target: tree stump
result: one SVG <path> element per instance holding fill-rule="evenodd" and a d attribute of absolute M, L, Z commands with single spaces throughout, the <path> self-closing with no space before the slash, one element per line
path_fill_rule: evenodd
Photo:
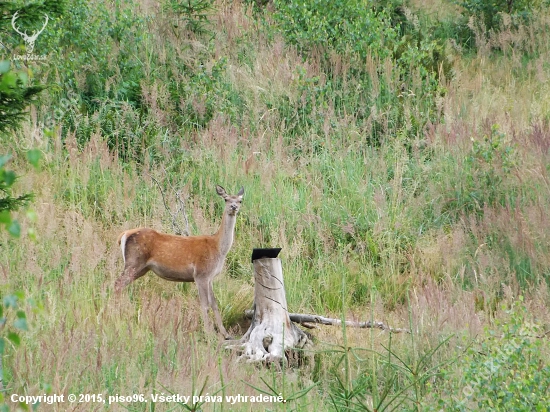
<path fill-rule="evenodd" d="M 274 362 L 285 361 L 285 353 L 289 350 L 296 348 L 302 349 L 308 342 L 308 336 L 290 320 L 287 306 L 286 295 L 284 286 L 281 260 L 277 258 L 261 258 L 253 261 L 255 277 L 255 292 L 254 311 L 251 324 L 248 330 L 238 343 L 243 353 L 241 358 L 251 361 L 259 361 Z"/>

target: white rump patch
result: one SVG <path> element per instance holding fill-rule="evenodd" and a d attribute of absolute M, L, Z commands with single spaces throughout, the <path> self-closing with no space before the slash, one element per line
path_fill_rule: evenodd
<path fill-rule="evenodd" d="M 124 263 L 126 262 L 125 255 L 125 249 L 126 245 L 127 235 L 125 232 L 121 238 L 121 244 L 120 242 L 122 253 Z"/>

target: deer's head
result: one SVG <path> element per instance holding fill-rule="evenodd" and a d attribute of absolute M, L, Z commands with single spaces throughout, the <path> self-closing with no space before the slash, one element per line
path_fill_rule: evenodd
<path fill-rule="evenodd" d="M 241 206 L 244 193 L 244 187 L 241 187 L 237 195 L 228 195 L 223 187 L 217 185 L 216 188 L 217 193 L 225 200 L 226 205 L 225 209 L 231 217 L 237 214 Z"/>

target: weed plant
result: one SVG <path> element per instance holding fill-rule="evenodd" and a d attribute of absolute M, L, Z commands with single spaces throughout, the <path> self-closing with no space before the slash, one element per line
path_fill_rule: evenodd
<path fill-rule="evenodd" d="M 17 348 L 6 348 L 4 362 L 5 399 L 12 393 L 256 395 L 283 392 L 287 403 L 253 405 L 199 402 L 184 405 L 190 410 L 466 410 L 465 408 L 495 408 L 513 401 L 520 411 L 545 405 L 549 352 L 549 10 L 544 5 L 528 19 L 510 25 L 503 14 L 500 30 L 482 31 L 472 24 L 472 44 L 458 42 L 467 27 L 448 24 L 468 11 L 446 1 L 376 3 L 373 9 L 345 0 L 342 10 L 326 2 L 302 2 L 308 14 L 282 2 L 252 7 L 245 2 L 76 2 L 62 18 L 54 20 L 35 46 L 50 54 L 46 64 L 31 66 L 34 78 L 49 86 L 19 129 L 0 134 L 0 155 L 13 154 L 11 165 L 18 177 L 14 196 L 34 192 L 32 207 L 38 217 L 31 225 L 19 212 L 12 215 L 21 223 L 19 240 L 0 232 L 0 291 L 5 297 L 17 289 L 44 309 L 26 314 L 27 330 Z M 216 337 L 203 334 L 195 285 L 170 284 L 149 273 L 118 295 L 113 293 L 114 280 L 121 274 L 122 260 L 116 238 L 126 228 L 146 226 L 170 232 L 173 224 L 153 176 L 164 189 L 182 192 L 191 234 L 214 233 L 222 212 L 214 188 L 245 186 L 246 196 L 236 226 L 236 238 L 224 270 L 213 286 L 226 326 L 237 336 L 244 332 L 243 311 L 253 304 L 251 248 L 281 247 L 289 310 L 358 320 L 376 319 L 398 328 L 409 326 L 410 336 L 327 326 L 316 330 L 313 362 L 301 368 L 278 370 L 237 362 L 236 356 L 220 350 Z M 134 402 L 113 405 L 73 405 L 76 410 L 162 411 L 185 406 Z M 30 147 L 41 151 L 42 166 L 38 171 L 24 159 Z M 514 341 L 520 346 L 503 362 L 497 348 Z M 482 373 L 485 360 L 508 365 L 489 375 Z M 468 383 L 473 389 L 462 409 L 458 404 L 461 391 Z M 40 405 L 39 410 L 65 410 L 66 405 Z M 377 27 L 365 34 L 361 23 Z M 529 324 L 528 334 L 520 334 L 520 326 Z M 471 382 L 482 382 L 483 394 Z"/>

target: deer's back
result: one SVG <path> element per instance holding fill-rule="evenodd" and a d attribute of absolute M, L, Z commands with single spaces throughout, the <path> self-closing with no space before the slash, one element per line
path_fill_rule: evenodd
<path fill-rule="evenodd" d="M 197 272 L 208 272 L 215 269 L 224 258 L 220 255 L 218 245 L 214 236 L 181 236 L 166 234 L 147 228 L 139 228 L 126 231 L 120 237 L 126 236 L 126 254 L 127 258 L 132 255 L 139 256 L 140 260 L 158 275 L 170 280 L 192 281 L 194 276 Z M 165 276 L 160 272 L 165 272 Z"/>

